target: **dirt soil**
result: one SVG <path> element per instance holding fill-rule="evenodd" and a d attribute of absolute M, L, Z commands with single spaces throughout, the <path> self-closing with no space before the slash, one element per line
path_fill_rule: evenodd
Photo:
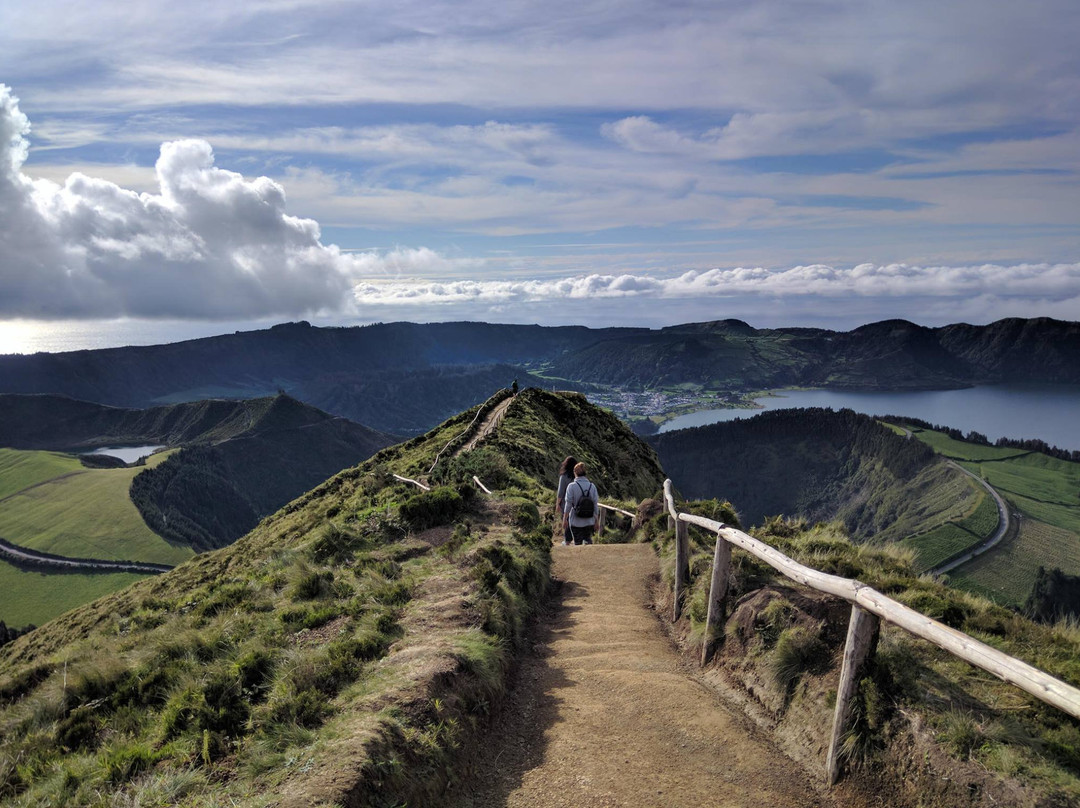
<path fill-rule="evenodd" d="M 790 808 L 838 808 L 831 795 L 774 746 L 738 709 L 725 703 L 682 662 L 650 605 L 649 581 L 657 575 L 657 560 L 649 545 L 555 547 L 555 574 L 563 584 L 547 623 L 537 627 L 507 702 L 492 722 L 493 730 L 467 768 L 471 771 L 447 792 L 446 807 L 512 806 L 594 808 L 614 806 L 701 806 Z"/>

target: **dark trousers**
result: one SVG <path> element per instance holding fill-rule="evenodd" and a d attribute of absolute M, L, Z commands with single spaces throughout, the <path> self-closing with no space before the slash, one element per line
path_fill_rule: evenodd
<path fill-rule="evenodd" d="M 573 544 L 581 545 L 582 544 L 592 544 L 592 540 L 594 531 L 594 525 L 590 524 L 586 527 L 572 527 L 568 525 L 566 529 L 568 536 L 567 541 Z"/>

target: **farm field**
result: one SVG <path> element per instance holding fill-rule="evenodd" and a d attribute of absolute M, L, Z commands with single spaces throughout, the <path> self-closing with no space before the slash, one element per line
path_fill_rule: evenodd
<path fill-rule="evenodd" d="M 931 569 L 952 557 L 976 545 L 992 534 L 998 528 L 998 510 L 993 498 L 976 482 L 969 479 L 968 484 L 978 487 L 979 494 L 972 509 L 961 519 L 948 522 L 923 534 L 905 539 L 900 543 L 916 552 L 916 567 L 921 570 Z"/>
<path fill-rule="evenodd" d="M 80 461 L 71 455 L 54 452 L 38 451 L 22 451 L 0 447 L 0 501 L 28 488 L 64 475 L 85 470 Z"/>
<path fill-rule="evenodd" d="M 130 482 L 144 468 L 86 469 L 74 457 L 66 464 L 64 455 L 42 452 L 21 452 L 6 450 L 0 456 L 0 478 L 10 488 L 22 481 L 29 484 L 0 502 L 0 537 L 20 546 L 58 555 L 109 560 L 132 560 L 176 565 L 195 554 L 190 548 L 173 546 L 149 529 L 129 497 Z M 168 456 L 167 452 L 152 456 L 147 462 L 148 467 L 158 464 Z M 50 470 L 55 473 L 52 478 L 39 479 Z"/>
<path fill-rule="evenodd" d="M 1036 520 L 1021 518 L 1019 535 L 1005 541 L 991 552 L 976 558 L 956 570 L 949 576 L 951 584 L 986 596 L 1000 603 L 1011 605 L 1022 605 L 1030 592 L 1039 566 L 1059 568 L 1070 575 L 1080 575 L 1080 540 L 1072 533 Z"/>
<path fill-rule="evenodd" d="M 912 428 L 913 435 L 921 441 L 929 445 L 939 454 L 955 460 L 983 461 L 988 460 L 1003 460 L 1030 454 L 1025 450 L 1016 448 L 987 446 L 954 439 L 943 433 L 917 428 Z"/>
<path fill-rule="evenodd" d="M 1080 575 L 1080 464 L 1038 453 L 1003 447 L 989 447 L 955 440 L 941 433 L 918 429 L 914 435 L 940 453 L 946 454 L 993 486 L 1009 502 L 1010 510 L 1021 513 L 1019 534 L 949 574 L 952 584 L 982 594 L 1009 605 L 1020 606 L 1029 593 L 1039 567 L 1056 568 L 1073 575 Z M 958 542 L 961 536 L 939 536 L 938 543 Z"/>
<path fill-rule="evenodd" d="M 8 626 L 20 628 L 32 624 L 39 626 L 73 608 L 123 588 L 147 576 L 135 573 L 108 573 L 94 574 L 72 573 L 45 573 L 21 570 L 0 560 L 0 617 Z"/>

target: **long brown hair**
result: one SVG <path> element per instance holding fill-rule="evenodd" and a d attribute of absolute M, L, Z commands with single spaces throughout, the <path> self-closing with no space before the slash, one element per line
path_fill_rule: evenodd
<path fill-rule="evenodd" d="M 559 475 L 572 475 L 574 466 L 578 464 L 576 460 L 573 456 L 567 456 L 560 465 L 558 471 Z"/>

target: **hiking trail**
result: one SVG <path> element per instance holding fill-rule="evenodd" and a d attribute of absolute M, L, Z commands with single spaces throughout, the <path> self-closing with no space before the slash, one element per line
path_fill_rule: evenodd
<path fill-rule="evenodd" d="M 497 405 L 487 416 L 477 429 L 475 435 L 455 454 L 462 454 L 471 450 L 484 438 L 493 432 L 501 422 L 514 398 L 515 397 L 511 396 Z"/>
<path fill-rule="evenodd" d="M 675 651 L 650 604 L 650 585 L 657 573 L 657 558 L 648 544 L 553 547 L 554 573 L 562 582 L 561 592 L 532 635 L 533 646 L 523 657 L 514 685 L 488 736 L 468 762 L 469 775 L 449 790 L 444 805 L 453 808 L 500 806 L 547 808 L 609 808 L 615 806 L 704 806 L 790 808 L 834 808 L 839 804 L 775 746 L 742 713 L 700 682 Z"/>

